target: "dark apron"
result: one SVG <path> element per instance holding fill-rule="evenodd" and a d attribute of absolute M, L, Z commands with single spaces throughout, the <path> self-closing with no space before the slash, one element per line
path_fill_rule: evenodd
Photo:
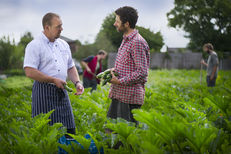
<path fill-rule="evenodd" d="M 51 114 L 50 118 L 51 120 L 49 124 L 53 125 L 55 123 L 61 123 L 68 129 L 75 128 L 74 116 L 73 115 L 72 109 L 68 95 L 66 90 L 61 90 L 63 89 L 58 88 L 54 85 L 46 83 L 41 83 L 37 81 L 35 81 L 33 85 L 32 94 L 32 117 L 33 117 L 41 113 L 47 113 L 52 110 L 56 110 Z"/>

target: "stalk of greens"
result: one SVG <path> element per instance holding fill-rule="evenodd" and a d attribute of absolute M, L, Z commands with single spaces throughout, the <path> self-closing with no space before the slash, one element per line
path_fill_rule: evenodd
<path fill-rule="evenodd" d="M 112 77 L 111 71 L 112 70 L 108 69 L 107 70 L 98 74 L 97 77 L 99 79 L 103 79 L 102 86 L 106 85 L 107 83 L 111 81 Z M 118 73 L 114 71 L 113 71 L 115 76 L 118 76 Z"/>
<path fill-rule="evenodd" d="M 72 88 L 71 88 L 66 85 L 64 85 L 64 88 L 69 92 L 73 92 Z"/>

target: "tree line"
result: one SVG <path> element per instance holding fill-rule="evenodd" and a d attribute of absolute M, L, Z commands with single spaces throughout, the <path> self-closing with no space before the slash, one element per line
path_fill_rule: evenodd
<path fill-rule="evenodd" d="M 170 27 L 173 27 L 177 29 L 183 29 L 186 33 L 185 37 L 189 38 L 191 40 L 187 46 L 190 49 L 195 52 L 201 51 L 201 46 L 205 43 L 209 42 L 213 44 L 216 50 L 221 56 L 225 52 L 231 53 L 231 15 L 231 0 L 174 0 L 174 8 L 167 13 L 168 22 Z M 100 49 L 106 50 L 108 52 L 116 52 L 122 40 L 122 34 L 117 32 L 113 25 L 115 18 L 115 14 L 111 12 L 104 20 L 102 24 L 101 28 L 96 37 L 94 43 L 86 43 L 82 44 L 79 40 L 76 40 L 76 44 L 78 45 L 78 51 L 73 54 L 73 57 L 80 60 L 87 56 L 96 54 Z M 10 41 L 9 37 L 5 37 L 0 38 L 0 71 L 8 70 L 14 68 L 22 68 L 24 52 L 26 46 L 33 38 L 30 32 L 26 32 L 21 38 L 19 42 L 16 45 L 15 41 Z M 150 47 L 150 52 L 160 52 L 160 50 L 164 44 L 163 37 L 160 31 L 153 32 L 148 28 L 137 26 L 136 29 L 138 29 L 140 34 L 145 38 L 148 43 Z"/>
<path fill-rule="evenodd" d="M 3 36 L 0 40 L 0 71 L 4 71 L 7 70 L 21 68 L 22 70 L 23 64 L 24 51 L 26 47 L 26 46 L 33 38 L 32 34 L 30 32 L 26 32 L 20 39 L 19 43 L 16 44 L 14 40 L 12 42 L 9 37 Z"/>
<path fill-rule="evenodd" d="M 98 50 L 102 49 L 108 52 L 116 52 L 119 47 L 121 43 L 123 38 L 122 33 L 117 32 L 116 28 L 113 25 L 115 21 L 115 15 L 116 14 L 112 13 L 105 18 L 101 26 L 101 28 L 97 35 L 95 39 L 95 43 L 89 44 L 80 45 L 77 52 L 72 56 L 80 60 L 85 57 L 89 55 L 93 55 L 97 53 L 99 51 Z M 143 36 L 149 45 L 150 49 L 150 52 L 160 52 L 160 50 L 163 46 L 164 44 L 163 37 L 160 32 L 161 31 L 154 32 L 147 28 L 141 26 L 137 26 L 136 29 L 138 29 L 139 33 Z"/>
<path fill-rule="evenodd" d="M 183 29 L 186 33 L 186 37 L 191 39 L 187 47 L 195 51 L 201 50 L 202 45 L 209 42 L 213 44 L 216 50 L 223 52 L 231 52 L 231 14 L 231 0 L 175 0 L 174 4 L 175 6 L 171 11 L 167 13 L 168 20 L 169 22 L 169 26 L 173 27 L 177 29 Z"/>

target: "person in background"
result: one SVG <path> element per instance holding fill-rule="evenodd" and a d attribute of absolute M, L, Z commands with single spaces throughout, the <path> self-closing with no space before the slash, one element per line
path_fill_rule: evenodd
<path fill-rule="evenodd" d="M 216 83 L 216 80 L 218 72 L 218 68 L 219 62 L 217 54 L 214 50 L 213 45 L 210 43 L 206 43 L 208 44 L 204 44 L 203 49 L 203 51 L 207 53 L 208 54 L 209 54 L 208 60 L 207 63 L 202 59 L 201 62 L 201 64 L 205 65 L 207 68 L 207 78 L 206 76 L 207 86 L 210 87 L 214 87 Z"/>
<path fill-rule="evenodd" d="M 99 81 L 96 77 L 96 75 L 102 72 L 102 60 L 104 60 L 106 58 L 107 54 L 107 52 L 103 50 L 99 50 L 98 54 L 95 56 L 90 56 L 86 58 L 83 59 L 81 63 L 85 69 L 83 75 L 83 84 L 84 88 L 92 88 L 91 91 L 92 93 L 92 91 L 97 89 L 97 85 L 99 82 Z"/>
<path fill-rule="evenodd" d="M 138 16 L 137 10 L 129 6 L 125 6 L 120 8 L 115 11 L 116 17 L 114 25 L 118 32 L 123 32 L 123 39 L 120 47 L 118 50 L 117 56 L 115 61 L 115 65 L 113 69 L 111 69 L 112 77 L 111 83 L 111 87 L 109 92 L 109 96 L 112 100 L 112 101 L 107 114 L 107 117 L 113 119 L 122 118 L 128 121 L 133 122 L 137 124 L 137 121 L 133 117 L 132 110 L 141 108 L 144 102 L 145 90 L 145 83 L 147 82 L 148 70 L 149 70 L 150 58 L 149 46 L 145 40 L 138 32 L 135 28 L 137 22 Z M 113 71 L 117 72 L 119 75 L 118 79 L 113 73 Z"/>
<path fill-rule="evenodd" d="M 30 42 L 27 46 L 25 50 L 24 64 L 24 68 L 26 76 L 34 80 L 32 91 L 32 118 L 42 113 L 47 113 L 50 111 L 54 110 L 54 111 L 49 118 L 51 119 L 50 124 L 58 123 L 62 123 L 64 127 L 66 127 L 68 133 L 75 134 L 75 123 L 71 105 L 69 97 L 67 92 L 64 88 L 66 81 L 67 75 L 75 86 L 77 92 L 74 94 L 80 95 L 84 92 L 84 88 L 80 82 L 79 76 L 75 66 L 73 62 L 71 53 L 69 45 L 63 40 L 59 38 L 62 31 L 62 22 L 59 15 L 52 13 L 48 13 L 42 18 L 43 31 L 39 36 Z"/>

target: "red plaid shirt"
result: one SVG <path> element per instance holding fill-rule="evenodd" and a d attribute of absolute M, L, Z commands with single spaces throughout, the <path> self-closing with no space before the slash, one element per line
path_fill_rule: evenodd
<path fill-rule="evenodd" d="M 109 98 L 116 99 L 124 103 L 133 104 L 138 104 L 142 105 L 144 101 L 145 92 L 145 88 L 144 84 L 147 82 L 148 70 L 150 62 L 150 56 L 149 47 L 147 43 L 144 39 L 138 32 L 139 31 L 135 30 L 132 33 L 127 36 L 124 36 L 122 43 L 118 51 L 117 56 L 115 63 L 115 70 L 119 75 L 119 79 L 121 83 L 121 84 L 118 85 L 112 84 L 111 87 L 109 94 Z"/>

